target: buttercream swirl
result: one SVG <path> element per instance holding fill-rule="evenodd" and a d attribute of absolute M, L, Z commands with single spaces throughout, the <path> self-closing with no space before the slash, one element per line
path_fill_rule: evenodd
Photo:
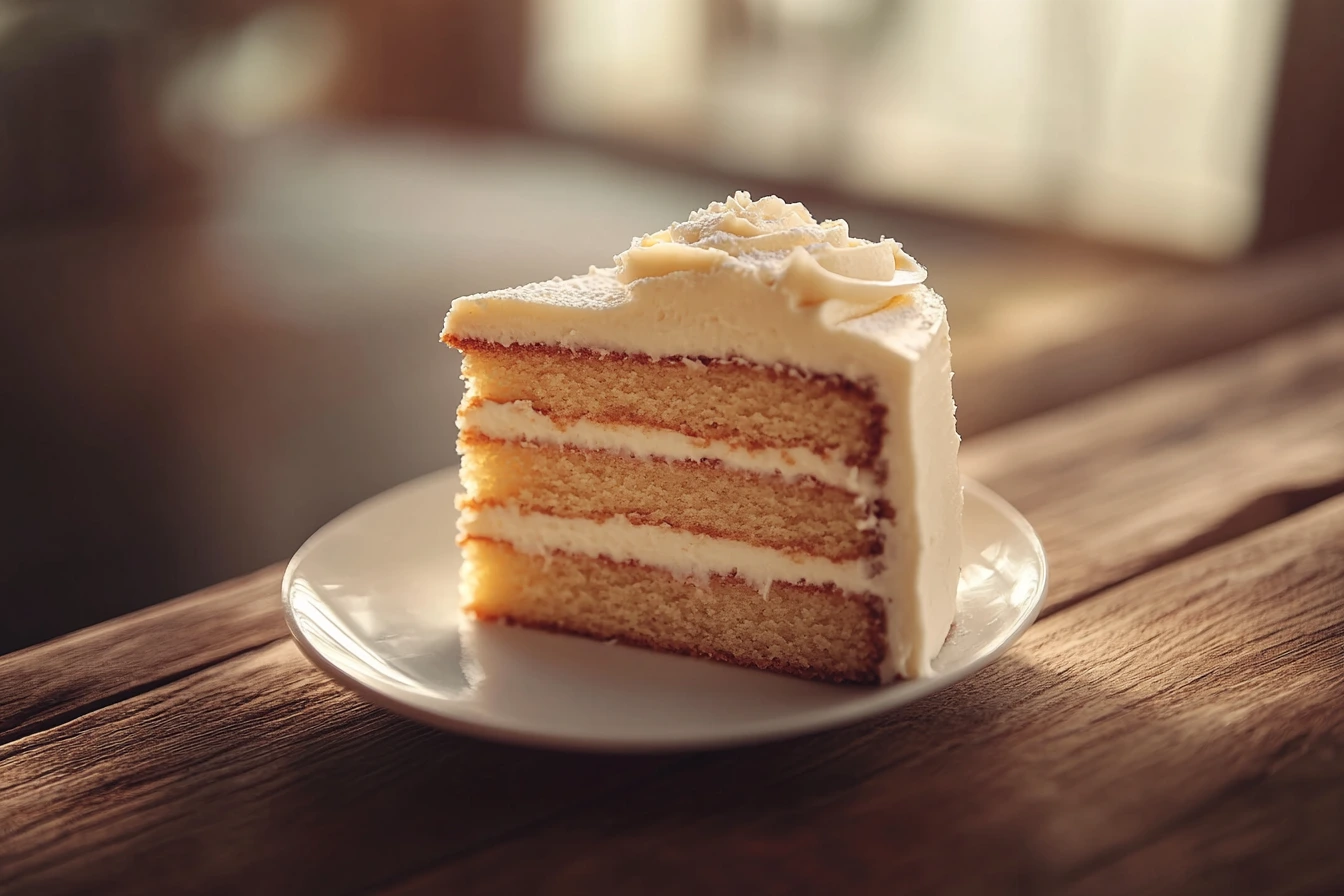
<path fill-rule="evenodd" d="M 748 192 L 742 192 L 692 213 L 687 221 L 634 240 L 630 249 L 616 257 L 617 278 L 624 283 L 681 272 L 712 271 L 726 264 L 748 266 L 758 279 L 785 294 L 796 308 L 838 300 L 846 307 L 836 310 L 830 317 L 849 318 L 880 310 L 925 281 L 925 272 L 894 240 L 883 239 L 876 243 L 851 237 L 845 220 L 817 221 L 801 203 L 785 203 L 775 195 L 753 200 Z"/>

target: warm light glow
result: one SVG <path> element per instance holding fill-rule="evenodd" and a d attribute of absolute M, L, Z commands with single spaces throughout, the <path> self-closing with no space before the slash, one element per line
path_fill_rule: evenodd
<path fill-rule="evenodd" d="M 1260 171 L 1287 4 L 1280 0 L 1110 0 L 1062 4 L 1045 0 L 912 0 L 899 4 L 818 0 L 755 0 L 745 5 L 747 28 L 709 35 L 710 5 L 703 0 L 588 3 L 575 0 L 545 0 L 539 4 L 534 100 L 543 120 L 562 128 L 599 133 L 684 151 L 725 170 L 830 183 L 860 194 L 988 217 L 1065 228 L 1203 257 L 1227 256 L 1247 244 L 1258 215 Z"/>

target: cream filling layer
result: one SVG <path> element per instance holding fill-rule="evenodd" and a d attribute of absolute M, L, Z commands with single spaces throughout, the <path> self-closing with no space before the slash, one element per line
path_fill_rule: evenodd
<path fill-rule="evenodd" d="M 715 460 L 730 468 L 763 475 L 779 475 L 788 480 L 809 476 L 824 484 L 847 490 L 870 501 L 881 496 L 882 488 L 873 471 L 855 467 L 806 449 L 752 449 L 717 440 L 698 439 L 670 430 L 578 420 L 559 424 L 534 409 L 528 400 L 505 403 L 487 401 L 459 412 L 458 422 L 461 432 L 476 432 L 489 438 L 507 441 L 514 440 L 573 446 L 582 449 L 679 460 Z"/>
<path fill-rule="evenodd" d="M 523 513 L 516 507 L 503 506 L 461 510 L 458 527 L 461 534 L 507 542 L 523 553 L 542 555 L 555 551 L 591 556 L 604 556 L 616 562 L 632 561 L 667 570 L 677 576 L 705 580 L 711 575 L 737 575 L 767 595 L 771 582 L 805 582 L 816 585 L 833 584 L 847 592 L 869 592 L 875 584 L 864 561 L 839 562 L 820 557 L 796 556 L 774 549 L 653 525 L 634 525 L 622 516 L 601 521 L 565 518 L 536 513 Z"/>

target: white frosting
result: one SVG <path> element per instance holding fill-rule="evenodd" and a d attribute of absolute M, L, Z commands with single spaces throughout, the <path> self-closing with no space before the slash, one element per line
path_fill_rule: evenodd
<path fill-rule="evenodd" d="M 896 511 L 894 521 L 880 521 L 885 547 L 883 571 L 862 589 L 881 595 L 886 605 L 889 651 L 881 670 L 883 679 L 931 674 L 930 661 L 944 642 L 955 613 L 960 546 L 961 499 L 946 313 L 940 297 L 925 285 L 891 285 L 923 274 L 891 241 L 872 243 L 850 238 L 843 222 L 815 223 L 801 206 L 787 206 L 772 197 L 753 204 L 745 193 L 692 215 L 690 221 L 639 241 L 621 258 L 620 269 L 591 269 L 589 274 L 457 299 L 445 325 L 445 338 L 606 350 L 662 358 L 741 358 L 755 363 L 781 364 L 870 384 L 887 411 L 882 458 L 888 472 L 881 494 Z M 838 281 L 814 274 L 817 266 L 843 278 Z"/>
<path fill-rule="evenodd" d="M 574 446 L 582 449 L 679 460 L 713 459 L 730 468 L 763 475 L 779 475 L 790 481 L 806 475 L 824 484 L 848 490 L 866 498 L 879 497 L 882 490 L 873 473 L 807 449 L 752 449 L 734 445 L 725 441 L 694 438 L 675 431 L 579 420 L 559 425 L 524 401 L 501 403 L 486 401 L 458 412 L 458 426 L 464 432 L 475 432 L 490 438 Z"/>
<path fill-rule="evenodd" d="M 661 525 L 634 525 L 621 515 L 598 521 L 521 512 L 516 506 L 463 509 L 458 527 L 463 534 L 506 541 L 523 553 L 543 555 L 555 550 L 590 556 L 605 556 L 616 562 L 634 561 L 704 582 L 711 574 L 736 575 L 764 592 L 772 582 L 806 582 L 817 585 L 833 584 L 848 592 L 863 593 L 872 589 L 873 581 L 863 561 L 840 562 L 810 555 L 795 555 L 775 549 L 688 532 Z"/>
<path fill-rule="evenodd" d="M 859 315 L 877 311 L 925 280 L 926 272 L 893 241 L 884 239 L 876 243 L 850 238 L 845 220 L 816 221 L 802 204 L 787 204 L 773 195 L 754 202 L 748 193 L 740 192 L 724 201 L 692 213 L 688 221 L 633 241 L 631 248 L 615 258 L 617 278 L 623 283 L 680 272 L 707 272 L 716 270 L 731 258 L 746 258 L 755 277 L 787 298 L 793 307 L 832 303 L 831 316 Z"/>
<path fill-rule="evenodd" d="M 478 339 L 506 345 L 539 344 L 640 354 L 658 358 L 692 357 L 741 358 L 764 364 L 783 364 L 818 373 L 840 375 L 857 382 L 874 379 L 882 372 L 877 358 L 888 364 L 893 356 L 916 362 L 935 343 L 947 317 L 940 297 L 922 284 L 879 311 L 853 318 L 849 303 L 835 302 L 792 308 L 781 302 L 778 293 L 758 280 L 749 262 L 736 258 L 712 272 L 677 272 L 624 285 L 616 277 L 614 269 L 597 269 L 567 280 L 553 280 L 456 299 L 446 322 L 445 334 L 460 339 Z"/>

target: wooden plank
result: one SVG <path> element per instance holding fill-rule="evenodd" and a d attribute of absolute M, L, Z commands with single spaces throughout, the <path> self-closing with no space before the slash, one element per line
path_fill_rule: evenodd
<path fill-rule="evenodd" d="M 50 642 L 0 657 L 0 745 L 34 731 L 60 724 L 82 713 L 169 682 L 233 656 L 285 637 L 287 633 L 279 608 L 281 567 L 277 566 Z"/>
<path fill-rule="evenodd" d="M 1287 334 L 1247 350 L 1133 385 L 1088 402 L 968 441 L 963 453 L 963 469 L 1000 491 L 1027 515 L 1044 538 L 1052 565 L 1051 607 L 1074 601 L 1125 578 L 1248 531 L 1344 489 L 1344 335 L 1344 318 L 1333 318 L 1308 332 Z M 0 742 L 45 726 L 283 636 L 278 600 L 279 567 L 0 659 Z M 51 675 L 32 676 L 30 669 L 60 670 Z"/>
<path fill-rule="evenodd" d="M 543 822 L 559 809 L 623 789 L 665 766 L 667 760 L 554 754 L 500 747 L 424 728 L 365 705 L 342 691 L 308 663 L 289 640 L 240 655 L 153 691 L 136 695 L 0 748 L 0 891 L 9 894 L 95 889 L 102 893 L 214 891 L 256 893 L 361 892 L 409 869 L 487 844 L 498 835 Z"/>
<path fill-rule="evenodd" d="M 1138 382 L 1081 404 L 970 440 L 963 451 L 962 470 L 999 491 L 1028 517 L 1043 539 L 1051 565 L 1050 607 L 1074 601 L 1149 569 L 1252 530 L 1344 490 L 1344 316 L 1185 369 Z"/>
<path fill-rule="evenodd" d="M 400 722 L 337 691 L 286 642 L 263 647 L 0 746 L 0 889 L 74 887 L 95 880 L 109 892 L 144 885 L 143 869 L 156 868 L 156 883 L 186 888 L 207 878 L 216 887 L 357 889 L 391 882 L 413 871 L 583 817 L 582 806 L 597 801 L 604 812 L 637 793 L 662 793 L 657 780 L 671 774 L 689 794 L 735 793 L 746 782 L 762 783 L 738 805 L 740 820 L 752 804 L 804 813 L 845 793 L 857 774 L 871 774 L 979 742 L 983 727 L 1047 690 L 1062 700 L 1078 688 L 1074 681 L 1030 676 L 1034 645 L 1056 643 L 1052 619 L 995 672 L 954 715 L 977 725 L 959 732 L 932 701 L 876 724 L 788 745 L 730 754 L 747 758 L 723 777 L 695 778 L 696 769 L 717 767 L 722 758 L 613 760 L 545 754 L 475 743 Z M 1026 480 L 1020 496 L 1044 520 L 1056 506 L 1110 508 L 1082 517 L 1085 536 L 1058 541 L 1052 559 L 1065 587 L 1099 587 L 1106 577 L 1093 571 L 1095 544 L 1126 551 L 1126 565 L 1100 568 L 1125 577 L 1171 554 L 1172 538 L 1143 539 L 1146 529 L 1127 526 L 1129 516 L 1174 500 L 1218 537 L 1226 536 L 1224 491 L 1249 497 L 1288 482 L 1315 481 L 1335 468 L 1311 466 L 1294 449 L 1306 430 L 1265 426 L 1266 414 L 1246 412 L 1216 425 L 1192 425 L 1155 383 L 1118 393 L 1077 411 L 1086 426 L 1065 413 L 1028 424 L 1034 438 L 1007 431 L 986 450 L 985 470 L 1010 484 Z M 1333 419 L 1337 324 L 1181 374 L 1169 388 L 1186 400 L 1221 395 L 1215 383 L 1250 369 L 1263 369 L 1263 387 L 1240 393 L 1242 403 L 1303 404 L 1291 417 Z M 103 637 L 138 635 L 149 654 L 175 633 L 161 616 L 146 625 L 110 625 Z M 1067 650 L 1074 664 L 1091 669 L 1088 650 L 1105 647 L 1105 634 L 1087 630 Z M 1165 443 L 1186 461 L 1159 464 L 1173 479 L 1143 472 Z M 1146 576 L 1123 590 L 1137 605 L 1148 602 Z M 1249 488 L 1236 483 L 1261 466 L 1278 471 Z M 1111 461 L 1089 474 L 1090 446 Z M 675 817 L 698 819 L 691 807 L 670 801 Z M 1134 550 L 1112 533 L 1117 528 L 1143 544 Z M 1286 502 L 1265 512 L 1265 519 L 1298 508 Z M 1076 706 L 1051 704 L 1062 718 L 1081 712 Z M 273 593 L 253 597 L 276 613 Z M 43 661 L 62 662 L 58 641 Z M 925 727 L 947 739 L 920 741 Z M 1145 445 L 1151 457 L 1135 462 L 1133 452 Z M 1279 435 L 1268 443 L 1256 436 L 1262 429 Z M 1090 609 L 1091 600 L 1060 618 Z"/>
<path fill-rule="evenodd" d="M 1340 320 L 1336 317 L 1302 345 L 1299 333 L 1115 393 L 1095 402 L 968 442 L 963 455 L 965 470 L 1004 493 L 1029 515 L 1044 537 L 1054 563 L 1051 602 L 1070 601 L 1171 558 L 1252 528 L 1339 489 L 1341 456 L 1326 436 L 1339 425 L 1340 397 L 1344 395 Z M 283 633 L 276 603 L 260 579 L 219 586 L 206 598 L 188 598 L 115 621 L 91 635 L 64 639 L 0 659 L 0 742 L 153 685 L 233 653 L 267 643 Z M 1283 274 L 1274 303 L 1284 321 L 1319 311 L 1330 297 L 1334 255 L 1294 265 L 1317 273 Z M 1010 374 L 982 367 L 958 374 L 958 395 L 985 379 L 1036 389 L 1044 371 L 1058 377 L 1058 359 L 1048 352 L 1030 361 L 1001 356 L 999 363 L 1022 360 Z M 221 603 L 219 629 L 204 643 L 187 633 L 215 600 Z M 1228 313 L 1245 323 L 1260 320 L 1261 309 L 1233 304 Z M 1172 480 L 1190 494 L 1183 501 L 1165 500 Z M 29 668 L 66 670 L 54 676 L 29 676 Z M 1228 284 L 1218 281 L 1200 294 L 1214 296 Z M 1257 289 L 1269 288 L 1259 279 L 1250 280 Z M 84 660 L 100 656 L 98 667 Z"/>
<path fill-rule="evenodd" d="M 1217 272 L 1176 276 L 1140 277 L 1103 292 L 1054 294 L 1037 301 L 1010 301 L 978 318 L 971 328 L 954 331 L 955 389 L 961 434 L 970 437 L 1085 398 L 1135 379 L 1231 351 L 1344 309 L 1344 236 L 1337 235 L 1268 256 L 1259 254 Z"/>
<path fill-rule="evenodd" d="M 742 891 L 993 892 L 1184 893 L 1194 884 L 1205 892 L 1336 892 L 1344 886 L 1344 855 L 1337 842 L 1344 803 L 1344 497 L 1134 580 L 1039 623 L 1006 660 L 947 692 L 866 726 L 769 748 L 712 755 L 639 788 L 575 811 L 561 821 L 403 882 L 385 892 L 553 893 Z"/>

